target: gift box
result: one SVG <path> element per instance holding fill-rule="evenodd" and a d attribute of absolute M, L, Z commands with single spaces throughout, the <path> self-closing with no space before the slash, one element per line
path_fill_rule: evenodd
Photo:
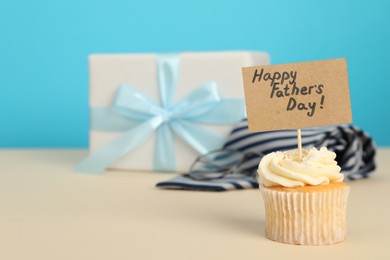
<path fill-rule="evenodd" d="M 90 114 L 91 118 L 90 139 L 90 155 L 77 167 L 77 171 L 98 173 L 108 169 L 122 170 L 183 172 L 187 171 L 197 156 L 222 147 L 225 138 L 231 130 L 233 125 L 245 116 L 244 96 L 241 67 L 269 64 L 269 57 L 265 52 L 216 52 L 169 54 L 94 54 L 89 57 L 90 79 Z"/>

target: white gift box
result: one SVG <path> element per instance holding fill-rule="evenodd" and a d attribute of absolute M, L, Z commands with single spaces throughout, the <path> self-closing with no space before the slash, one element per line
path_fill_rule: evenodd
<path fill-rule="evenodd" d="M 241 67 L 270 64 L 268 54 L 261 52 L 233 51 L 235 52 L 197 52 L 180 54 L 180 65 L 176 90 L 173 102 L 177 103 L 198 87 L 206 82 L 213 81 L 217 83 L 220 95 L 224 98 L 244 98 L 243 85 Z M 125 84 L 136 88 L 144 95 L 159 104 L 159 88 L 157 80 L 157 69 L 156 64 L 157 54 L 94 54 L 89 57 L 90 75 L 90 108 L 99 107 L 110 107 L 114 99 L 119 86 Z M 119 170 L 153 171 L 153 158 L 156 136 L 154 132 L 147 140 L 133 150 L 123 156 L 108 168 Z M 186 172 L 199 154 L 191 146 L 175 135 L 175 154 L 168 155 L 176 158 L 176 172 Z M 92 154 L 104 145 L 111 142 L 120 136 L 123 132 L 107 131 L 99 131 L 91 128 L 90 133 L 90 150 Z M 232 125 L 215 125 L 201 124 L 205 127 L 226 137 L 232 129 Z"/>

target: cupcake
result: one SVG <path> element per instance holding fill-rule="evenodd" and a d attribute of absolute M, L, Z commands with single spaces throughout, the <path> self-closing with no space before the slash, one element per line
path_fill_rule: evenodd
<path fill-rule="evenodd" d="M 260 188 L 264 201 L 266 213 L 266 225 L 265 234 L 267 238 L 278 242 L 301 245 L 323 245 L 336 243 L 344 240 L 346 233 L 346 205 L 350 187 L 342 181 L 344 176 L 340 172 L 340 168 L 335 160 L 336 154 L 324 147 L 319 150 L 313 148 L 302 151 L 302 158 L 300 159 L 297 150 L 282 152 L 274 152 L 267 155 L 261 160 L 258 169 Z"/>

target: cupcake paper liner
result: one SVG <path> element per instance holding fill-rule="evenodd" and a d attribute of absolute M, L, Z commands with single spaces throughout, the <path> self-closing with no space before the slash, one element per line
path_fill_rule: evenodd
<path fill-rule="evenodd" d="M 346 208 L 349 191 L 349 186 L 333 189 L 310 192 L 300 191 L 286 191 L 274 190 L 263 186 L 259 186 L 264 199 L 266 214 L 266 228 L 265 233 L 266 237 L 272 240 L 284 243 L 303 245 L 321 245 L 332 244 L 343 241 L 346 235 Z"/>

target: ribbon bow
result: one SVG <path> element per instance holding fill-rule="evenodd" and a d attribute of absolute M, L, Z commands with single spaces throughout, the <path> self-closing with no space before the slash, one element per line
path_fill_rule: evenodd
<path fill-rule="evenodd" d="M 162 55 L 157 58 L 157 73 L 160 92 L 161 106 L 155 103 L 134 88 L 124 85 L 119 87 L 111 108 L 91 108 L 91 128 L 100 131 L 125 131 L 121 136 L 106 144 L 86 158 L 76 167 L 76 171 L 98 173 L 102 172 L 120 158 L 135 149 L 140 145 L 156 130 L 156 137 L 153 167 L 155 171 L 175 171 L 176 167 L 175 159 L 174 132 L 201 154 L 223 147 L 224 137 L 198 125 L 199 123 L 214 124 L 233 124 L 245 117 L 245 108 L 243 99 L 223 99 L 219 96 L 216 83 L 212 82 L 200 86 L 177 104 L 173 106 L 172 101 L 176 88 L 177 79 L 179 71 L 179 55 Z"/>

